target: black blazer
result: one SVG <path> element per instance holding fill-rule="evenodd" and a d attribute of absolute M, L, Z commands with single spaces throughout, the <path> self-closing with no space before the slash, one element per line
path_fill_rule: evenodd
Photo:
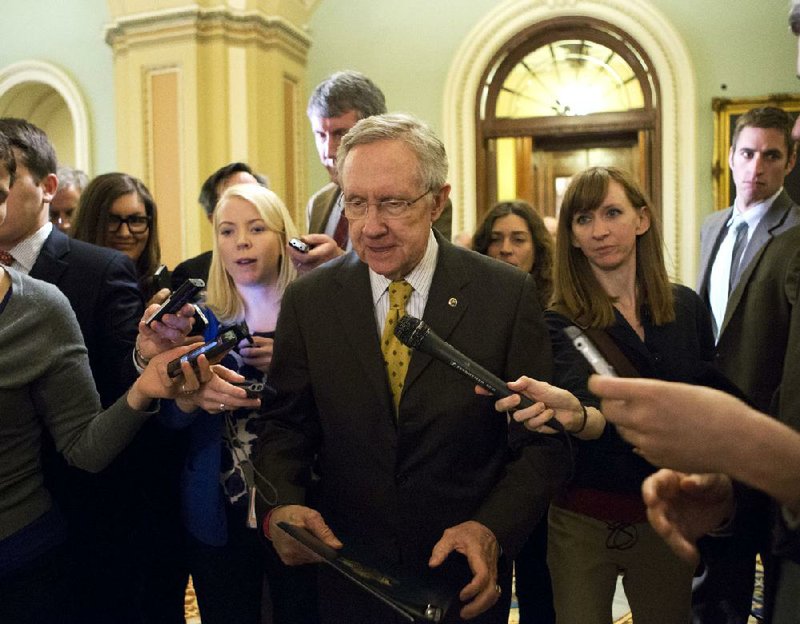
<path fill-rule="evenodd" d="M 445 529 L 473 518 L 492 529 L 507 556 L 512 556 L 524 542 L 569 470 L 563 438 L 533 434 L 494 410 L 494 399 L 475 395 L 473 381 L 420 351 L 413 352 L 396 420 L 379 343 L 367 266 L 352 252 L 313 271 L 287 288 L 277 326 L 270 380 L 280 394 L 267 409 L 267 420 L 256 459 L 258 471 L 276 488 L 279 503 L 301 503 L 316 507 L 335 529 L 348 532 L 386 556 L 425 570 L 431 549 Z M 423 318 L 439 336 L 505 380 L 525 374 L 549 381 L 552 367 L 550 343 L 532 278 L 511 266 L 450 244 L 439 235 L 439 257 Z M 326 612 L 340 609 L 368 613 L 370 599 L 348 594 L 333 604 L 320 603 Z M 317 467 L 320 477 L 317 501 L 309 500 L 311 469 Z M 521 436 L 526 443 L 516 453 L 510 449 L 509 435 Z M 353 622 L 371 620 L 353 615 Z"/>
<path fill-rule="evenodd" d="M 138 330 L 138 323 L 143 313 L 143 302 L 138 286 L 134 265 L 125 255 L 117 251 L 72 239 L 54 227 L 29 274 L 33 277 L 54 284 L 67 298 L 76 315 L 88 352 L 91 368 L 103 405 L 107 406 L 127 391 L 136 377 L 132 354 Z"/>
<path fill-rule="evenodd" d="M 184 261 L 178 264 L 172 272 L 171 277 L 171 290 L 175 290 L 188 279 L 203 279 L 207 284 L 212 256 L 212 251 L 207 251 Z"/>

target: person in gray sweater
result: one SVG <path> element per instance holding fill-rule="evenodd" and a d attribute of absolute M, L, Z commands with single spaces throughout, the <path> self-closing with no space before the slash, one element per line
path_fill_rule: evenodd
<path fill-rule="evenodd" d="M 202 368 L 200 380 L 189 374 L 183 384 L 173 382 L 166 375 L 166 363 L 188 349 L 182 346 L 155 357 L 127 393 L 107 409 L 102 411 L 78 325 L 69 303 L 56 287 L 0 266 L 0 458 L 0 580 L 0 622 L 35 622 L 39 624 L 71 622 L 68 592 L 60 591 L 64 561 L 58 547 L 65 537 L 62 521 L 44 485 L 41 467 L 41 434 L 46 428 L 69 463 L 90 472 L 100 471 L 128 444 L 142 425 L 158 410 L 154 399 L 172 397 L 179 391 L 197 391 L 201 383 L 208 384 L 215 375 L 207 364 Z M 230 404 L 258 402 L 242 397 L 244 391 L 231 387 Z"/>

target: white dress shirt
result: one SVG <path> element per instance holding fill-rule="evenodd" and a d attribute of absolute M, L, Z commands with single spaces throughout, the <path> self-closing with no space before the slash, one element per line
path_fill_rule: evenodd
<path fill-rule="evenodd" d="M 715 336 L 718 340 L 725 314 L 729 297 L 729 281 L 731 270 L 732 253 L 738 225 L 744 221 L 748 224 L 747 236 L 742 253 L 742 258 L 757 226 L 783 188 L 782 186 L 773 196 L 742 211 L 737 200 L 734 204 L 731 216 L 726 225 L 727 229 L 727 234 L 720 244 L 713 262 L 709 282 L 709 297 L 714 323 Z"/>

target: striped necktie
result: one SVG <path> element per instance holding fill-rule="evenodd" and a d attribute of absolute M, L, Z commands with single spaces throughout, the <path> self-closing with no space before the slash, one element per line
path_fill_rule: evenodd
<path fill-rule="evenodd" d="M 729 288 L 728 292 L 732 291 L 738 277 L 742 255 L 746 246 L 748 230 L 748 225 L 746 221 L 741 221 L 736 227 L 731 259 L 731 264 L 729 278 Z"/>

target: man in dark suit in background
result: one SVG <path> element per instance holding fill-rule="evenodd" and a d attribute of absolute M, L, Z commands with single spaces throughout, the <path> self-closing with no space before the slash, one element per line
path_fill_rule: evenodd
<path fill-rule="evenodd" d="M 257 183 L 268 188 L 267 178 L 253 171 L 245 162 L 232 162 L 220 168 L 210 175 L 202 185 L 198 200 L 208 221 L 213 224 L 213 213 L 219 198 L 226 188 L 235 184 Z M 206 251 L 177 265 L 171 273 L 171 289 L 174 290 L 189 278 L 201 279 L 207 282 L 211 262 L 212 252 Z"/>
<path fill-rule="evenodd" d="M 777 394 L 786 354 L 790 307 L 780 304 L 783 295 L 771 286 L 781 282 L 786 263 L 773 255 L 766 263 L 762 258 L 776 237 L 800 223 L 800 210 L 783 188 L 783 180 L 795 165 L 796 147 L 792 134 L 793 120 L 784 110 L 771 107 L 752 109 L 739 118 L 733 135 L 729 163 L 736 188 L 736 197 L 732 208 L 712 214 L 704 223 L 701 234 L 701 268 L 697 291 L 709 305 L 712 313 L 717 344 L 716 360 L 719 367 L 743 392 L 755 407 L 764 412 L 776 414 Z M 769 583 L 769 544 L 748 538 L 767 534 L 763 531 L 744 528 L 741 535 L 711 540 L 704 575 L 696 582 L 693 597 L 694 622 L 746 624 L 750 612 L 756 551 L 765 559 L 766 579 Z M 765 522 L 768 505 L 764 496 L 754 494 L 741 499 L 742 517 L 748 517 L 754 525 Z"/>
<path fill-rule="evenodd" d="M 475 395 L 472 380 L 418 350 L 410 354 L 398 344 L 382 353 L 382 342 L 392 345 L 392 322 L 403 312 L 394 292 L 407 290 L 406 313 L 423 318 L 437 334 L 502 378 L 515 379 L 523 373 L 548 380 L 552 365 L 549 340 L 531 277 L 509 266 L 452 245 L 431 228 L 445 204 L 451 186 L 446 183 L 447 161 L 443 146 L 426 125 L 406 115 L 382 115 L 360 120 L 341 142 L 338 164 L 353 251 L 319 268 L 287 288 L 276 330 L 275 353 L 270 381 L 279 393 L 269 408 L 256 462 L 262 488 L 274 485 L 278 503 L 261 522 L 283 561 L 291 565 L 309 561 L 293 540 L 276 525 L 281 521 L 303 526 L 334 547 L 340 545 L 334 534 L 349 535 L 374 551 L 418 574 L 446 560 L 466 558 L 474 577 L 461 589 L 462 618 L 481 616 L 475 622 L 507 623 L 511 561 L 569 472 L 563 438 L 523 432 L 519 424 L 493 412 L 494 398 Z M 379 602 L 322 571 L 319 606 L 324 622 L 393 622 L 392 614 Z M 313 484 L 312 470 L 318 466 L 319 486 Z"/>
<path fill-rule="evenodd" d="M 343 217 L 342 191 L 338 176 L 336 161 L 337 150 L 344 135 L 362 118 L 387 113 L 384 95 L 374 82 L 359 72 L 349 70 L 334 73 L 316 86 L 309 99 L 307 112 L 320 160 L 331 180 L 311 197 L 307 205 L 308 228 L 309 235 L 302 238 L 313 247 L 311 252 L 303 254 L 288 246 L 288 251 L 300 273 L 306 272 L 351 249 L 346 218 Z M 436 223 L 436 228 L 449 240 L 451 233 L 452 205 L 449 198 Z"/>
<path fill-rule="evenodd" d="M 7 199 L 7 218 L 0 228 L 0 248 L 12 255 L 14 269 L 57 286 L 66 295 L 76 315 L 87 348 L 91 369 L 103 406 L 108 406 L 125 393 L 137 376 L 133 352 L 147 360 L 189 330 L 188 321 L 177 319 L 174 327 L 162 326 L 163 342 L 146 337 L 137 339 L 139 322 L 144 312 L 133 263 L 122 253 L 69 238 L 50 223 L 48 205 L 58 187 L 56 154 L 44 131 L 21 119 L 1 118 L 0 132 L 10 140 L 16 161 L 16 174 Z M 150 609 L 166 613 L 164 621 L 183 622 L 182 587 L 173 592 L 172 613 L 164 603 L 152 604 L 166 588 L 164 565 L 158 565 L 162 543 L 153 543 L 160 534 L 148 532 L 169 526 L 170 518 L 163 516 L 143 519 L 143 515 L 154 512 L 148 506 L 155 491 L 142 492 L 147 462 L 159 463 L 152 450 L 158 424 L 153 420 L 141 430 L 131 445 L 102 473 L 96 476 L 68 466 L 52 446 L 43 452 L 47 485 L 67 520 L 75 601 L 84 623 L 140 623 L 142 613 Z M 142 587 L 142 581 L 151 582 L 152 593 Z"/>

